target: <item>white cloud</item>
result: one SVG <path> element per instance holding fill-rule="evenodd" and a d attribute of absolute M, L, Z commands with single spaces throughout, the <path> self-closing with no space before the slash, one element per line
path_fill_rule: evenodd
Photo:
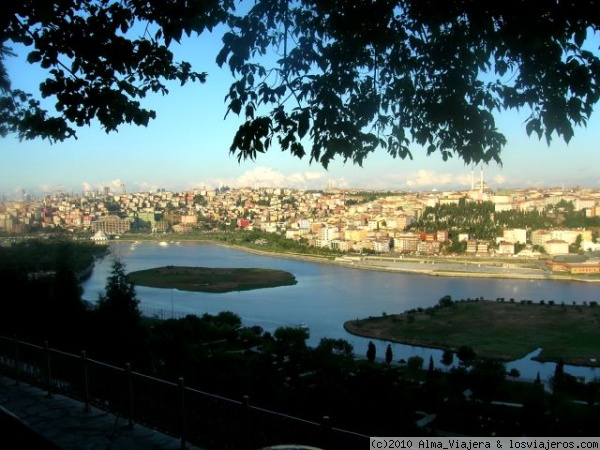
<path fill-rule="evenodd" d="M 455 181 L 454 185 L 458 185 L 458 187 L 469 187 L 471 186 L 472 178 L 470 174 L 459 174 L 453 176 Z"/>
<path fill-rule="evenodd" d="M 405 182 L 406 186 L 413 188 L 423 188 L 427 187 L 434 188 L 464 186 L 469 186 L 471 183 L 471 179 L 470 175 L 461 174 L 441 173 L 429 170 L 420 170 L 408 175 Z"/>
<path fill-rule="evenodd" d="M 57 187 L 53 185 L 47 184 L 42 184 L 38 186 L 38 190 L 42 193 L 46 194 L 49 193 L 53 193 L 57 191 Z"/>
<path fill-rule="evenodd" d="M 282 187 L 302 189 L 318 189 L 325 188 L 327 184 L 327 174 L 315 172 L 295 172 L 290 174 L 286 174 L 270 167 L 260 166 L 247 171 L 235 178 L 213 179 L 209 179 L 204 182 L 197 183 L 197 185 L 204 187 L 226 185 L 233 188 L 254 187 Z"/>
<path fill-rule="evenodd" d="M 305 172 L 303 173 L 307 180 L 320 180 L 324 178 L 326 176 L 322 173 L 316 172 Z"/>
<path fill-rule="evenodd" d="M 140 182 L 135 185 L 136 187 L 135 189 L 131 189 L 126 186 L 127 191 L 130 192 L 156 192 L 159 188 L 164 187 L 165 189 L 169 189 L 168 188 L 163 186 L 159 186 L 158 184 L 151 182 Z"/>
<path fill-rule="evenodd" d="M 119 192 L 117 191 L 120 190 L 122 184 L 123 184 L 122 180 L 118 179 L 114 179 L 116 180 L 112 180 L 107 184 L 111 189 L 111 191 L 115 192 Z"/>
<path fill-rule="evenodd" d="M 506 183 L 506 177 L 505 177 L 502 175 L 497 175 L 493 177 L 493 182 L 498 185 L 502 185 Z"/>
<path fill-rule="evenodd" d="M 114 179 L 108 181 L 97 183 L 92 183 L 85 181 L 81 183 L 81 188 L 83 192 L 101 192 L 106 187 L 110 188 L 110 193 L 120 193 L 121 191 L 122 179 Z M 128 192 L 132 192 L 136 191 L 141 192 L 147 192 L 146 188 L 147 186 L 143 183 L 139 183 L 134 186 L 128 188 L 126 184 L 125 187 Z"/>

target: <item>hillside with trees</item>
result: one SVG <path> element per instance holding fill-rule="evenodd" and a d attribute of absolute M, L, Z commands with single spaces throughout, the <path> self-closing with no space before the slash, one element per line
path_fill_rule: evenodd
<path fill-rule="evenodd" d="M 432 232 L 440 230 L 448 230 L 449 238 L 454 240 L 462 233 L 467 233 L 471 238 L 493 241 L 502 234 L 502 230 L 506 228 L 519 228 L 526 229 L 530 232 L 534 230 L 558 228 L 581 228 L 596 229 L 594 234 L 597 238 L 600 227 L 600 217 L 587 217 L 584 211 L 574 211 L 573 202 L 561 200 L 555 205 L 550 206 L 543 211 L 526 211 L 514 209 L 496 212 L 494 203 L 490 201 L 479 202 L 467 201 L 462 201 L 457 204 L 446 204 L 426 207 L 420 218 L 408 227 L 409 230 Z"/>

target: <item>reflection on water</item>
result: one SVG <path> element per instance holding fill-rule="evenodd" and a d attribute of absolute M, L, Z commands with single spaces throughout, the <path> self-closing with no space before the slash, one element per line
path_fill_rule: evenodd
<path fill-rule="evenodd" d="M 597 301 L 597 286 L 592 284 L 549 281 L 530 282 L 526 280 L 452 278 L 362 270 L 285 258 L 267 257 L 207 243 L 165 242 L 165 244 L 120 242 L 111 244 L 112 253 L 119 256 L 124 263 L 128 272 L 169 265 L 221 267 L 258 267 L 285 270 L 294 274 L 299 282 L 295 285 L 249 291 L 214 294 L 142 287 L 136 287 L 141 309 L 146 313 L 166 317 L 178 317 L 188 314 L 216 314 L 222 311 L 236 312 L 246 325 L 259 325 L 271 333 L 278 327 L 306 324 L 310 332 L 309 345 L 316 346 L 323 337 L 346 339 L 354 345 L 355 354 L 361 356 L 366 354 L 368 339 L 351 335 L 343 329 L 343 323 L 348 320 L 403 312 L 408 309 L 434 306 L 442 296 L 449 294 L 455 299 L 482 297 L 487 299 L 508 298 L 553 301 L 567 303 Z M 107 257 L 97 263 L 91 278 L 84 283 L 84 299 L 95 302 L 104 288 L 112 263 L 112 257 Z M 554 374 L 554 364 L 542 364 L 531 360 L 531 354 L 506 365 L 507 369 L 516 368 L 524 379 L 534 379 L 538 373 L 543 381 Z M 391 344 L 395 361 L 415 355 L 423 357 L 426 364 L 431 355 L 437 367 L 441 367 L 442 351 L 397 344 Z M 566 366 L 566 372 L 589 380 L 600 376 L 597 369 Z M 388 342 L 376 342 L 378 357 L 383 358 Z"/>

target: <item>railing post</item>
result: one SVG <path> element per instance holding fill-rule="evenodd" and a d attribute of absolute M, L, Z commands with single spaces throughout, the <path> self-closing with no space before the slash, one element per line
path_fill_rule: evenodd
<path fill-rule="evenodd" d="M 51 368 L 50 353 L 48 341 L 44 341 L 45 354 L 46 360 L 46 372 L 47 392 L 47 396 L 50 397 L 52 396 L 51 381 Z"/>
<path fill-rule="evenodd" d="M 185 450 L 186 446 L 186 419 L 185 396 L 185 391 L 184 378 L 180 376 L 179 381 L 180 398 L 181 414 L 181 431 L 180 446 L 180 450 Z"/>
<path fill-rule="evenodd" d="M 84 394 L 83 392 L 84 398 L 84 412 L 89 412 L 90 408 L 89 393 L 89 387 L 88 366 L 86 352 L 85 350 L 81 352 L 82 356 L 83 376 Z"/>
<path fill-rule="evenodd" d="M 321 424 L 322 430 L 322 443 L 323 449 L 328 450 L 330 449 L 331 429 L 330 419 L 329 416 L 323 416 Z"/>
<path fill-rule="evenodd" d="M 245 427 L 244 431 L 245 439 L 246 443 L 245 444 L 246 449 L 249 450 L 252 448 L 251 441 L 252 439 L 250 429 L 251 431 L 250 420 L 250 409 L 249 396 L 244 394 L 242 401 L 244 426 Z"/>
<path fill-rule="evenodd" d="M 18 386 L 20 385 L 20 367 L 19 346 L 19 342 L 15 333 L 13 336 L 15 354 L 14 358 L 15 378 L 17 387 Z"/>
<path fill-rule="evenodd" d="M 133 393 L 132 372 L 130 363 L 126 363 L 127 384 L 128 392 L 128 429 L 132 429 L 134 425 L 133 418 L 133 406 L 134 404 Z"/>

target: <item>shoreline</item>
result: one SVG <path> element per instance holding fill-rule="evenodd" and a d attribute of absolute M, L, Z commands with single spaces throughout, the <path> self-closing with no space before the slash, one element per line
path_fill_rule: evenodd
<path fill-rule="evenodd" d="M 399 266 L 407 263 L 398 263 L 399 265 L 394 267 L 377 265 L 369 265 L 360 261 L 341 259 L 345 256 L 330 259 L 327 257 L 323 257 L 301 254 L 292 254 L 256 249 L 214 241 L 206 241 L 210 243 L 265 256 L 279 257 L 335 265 L 358 270 L 370 270 L 384 272 L 445 277 L 480 278 L 517 279 L 536 281 L 534 280 L 555 281 L 578 282 L 600 283 L 600 278 L 594 279 L 586 279 L 567 275 L 547 273 L 541 274 L 521 274 L 513 272 L 505 272 L 493 271 L 494 269 L 501 270 L 503 269 L 493 266 L 485 266 L 490 272 L 459 271 L 443 270 L 417 269 L 404 267 Z M 384 259 L 395 260 L 399 258 L 376 256 L 375 259 L 382 260 Z M 457 269 L 464 267 L 464 264 L 454 263 L 449 263 L 456 266 Z"/>
<path fill-rule="evenodd" d="M 600 277 L 592 279 L 563 274 L 547 273 L 518 273 L 513 269 L 532 271 L 536 270 L 520 267 L 505 268 L 494 265 L 486 265 L 485 259 L 478 263 L 476 268 L 482 270 L 464 270 L 465 267 L 475 266 L 475 263 L 458 262 L 450 260 L 438 260 L 438 266 L 443 266 L 438 270 L 431 269 L 431 264 L 425 264 L 426 258 L 409 258 L 405 259 L 396 257 L 376 256 L 354 256 L 348 255 L 327 257 L 296 253 L 285 253 L 268 250 L 262 250 L 238 245 L 230 244 L 210 239 L 186 239 L 182 242 L 206 243 L 243 251 L 259 255 L 299 260 L 340 266 L 352 269 L 430 276 L 466 278 L 481 278 L 535 280 L 592 283 L 600 283 Z M 147 239 L 139 242 L 153 242 L 160 241 L 159 239 Z M 117 241 L 132 242 L 137 241 L 134 239 L 120 239 Z M 374 264 L 369 261 L 381 262 L 386 264 Z M 424 265 L 428 268 L 420 268 Z"/>

